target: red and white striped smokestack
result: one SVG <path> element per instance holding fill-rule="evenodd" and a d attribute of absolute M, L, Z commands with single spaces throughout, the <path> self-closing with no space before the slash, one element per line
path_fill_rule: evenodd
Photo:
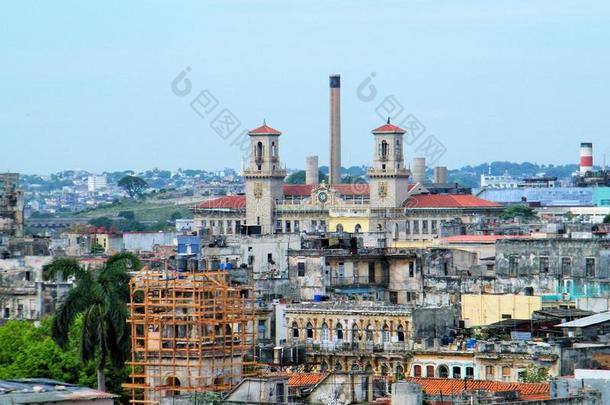
<path fill-rule="evenodd" d="M 593 170 L 593 147 L 592 143 L 581 143 L 580 148 L 580 175 L 583 176 L 588 172 Z"/>

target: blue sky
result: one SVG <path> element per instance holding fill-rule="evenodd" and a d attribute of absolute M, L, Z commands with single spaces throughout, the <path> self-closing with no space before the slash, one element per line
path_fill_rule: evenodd
<path fill-rule="evenodd" d="M 426 127 L 426 135 L 433 135 L 448 149 L 438 163 L 453 167 L 493 160 L 577 163 L 579 142 L 594 141 L 596 163 L 601 163 L 603 152 L 610 153 L 610 79 L 610 4 L 606 1 L 263 1 L 243 0 L 163 2 L 150 0 L 127 2 L 5 2 L 0 19 L 1 82 L 0 101 L 0 148 L 12 150 L 0 158 L 0 169 L 31 173 L 47 173 L 64 169 L 108 170 L 157 168 L 239 168 L 242 155 L 231 136 L 224 140 L 210 126 L 213 116 L 201 118 L 188 104 L 201 90 L 208 90 L 219 103 L 214 113 L 228 108 L 240 122 L 239 130 L 258 126 L 263 121 L 283 132 L 281 154 L 288 167 L 303 167 L 305 155 L 318 154 L 322 165 L 328 163 L 328 74 L 342 74 L 343 165 L 367 164 L 372 160 L 372 129 L 382 123 L 375 109 L 385 96 L 392 95 Z M 192 91 L 181 98 L 171 91 L 171 82 L 188 65 Z M 377 98 L 367 103 L 357 97 L 356 87 L 373 72 Z M 406 149 L 407 160 L 415 156 L 414 145 Z"/>

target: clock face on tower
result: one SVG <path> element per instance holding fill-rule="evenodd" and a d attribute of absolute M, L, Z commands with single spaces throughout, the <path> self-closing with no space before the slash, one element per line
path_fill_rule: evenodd
<path fill-rule="evenodd" d="M 327 202 L 328 198 L 328 194 L 325 192 L 321 192 L 319 193 L 318 194 L 318 198 L 319 202 L 323 204 Z"/>

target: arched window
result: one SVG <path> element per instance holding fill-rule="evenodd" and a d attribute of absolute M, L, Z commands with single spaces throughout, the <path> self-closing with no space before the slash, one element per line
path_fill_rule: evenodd
<path fill-rule="evenodd" d="M 263 156 L 263 146 L 262 142 L 259 141 L 256 145 L 255 155 L 255 159 L 257 160 L 261 160 Z"/>
<path fill-rule="evenodd" d="M 324 341 L 328 341 L 329 339 L 329 331 L 328 326 L 326 322 L 325 321 L 322 325 L 321 330 L 321 340 Z"/>
<path fill-rule="evenodd" d="M 429 366 L 426 366 L 426 377 L 432 378 L 435 377 L 434 368 L 435 367 L 431 365 L 427 365 Z"/>
<path fill-rule="evenodd" d="M 180 395 L 180 390 L 177 388 L 181 386 L 181 384 L 180 380 L 176 377 L 168 377 L 166 380 L 166 386 L 172 388 L 174 388 L 166 391 L 166 396 L 170 396 L 171 397 Z"/>
<path fill-rule="evenodd" d="M 372 342 L 373 340 L 373 326 L 370 324 L 369 323 L 366 327 L 366 341 L 368 342 Z"/>
<path fill-rule="evenodd" d="M 393 237 L 394 239 L 398 239 L 399 237 L 399 227 L 398 223 L 394 223 Z"/>
<path fill-rule="evenodd" d="M 352 327 L 352 341 L 353 343 L 357 343 L 360 340 L 358 334 L 359 334 L 359 330 L 357 324 L 354 323 Z"/>
<path fill-rule="evenodd" d="M 398 342 L 404 342 L 405 340 L 405 336 L 404 329 L 402 325 L 398 325 L 397 330 L 396 328 L 397 338 Z"/>
<path fill-rule="evenodd" d="M 403 376 L 404 372 L 404 368 L 400 365 L 398 365 L 397 364 L 395 373 L 397 377 L 399 377 Z M 421 377 L 421 366 L 419 366 L 419 371 Z"/>
<path fill-rule="evenodd" d="M 389 147 L 388 149 L 388 143 L 384 140 L 382 140 L 380 146 L 380 158 L 383 159 L 387 159 Z"/>
<path fill-rule="evenodd" d="M 418 364 L 417 364 L 413 366 L 413 377 L 421 377 L 421 366 Z"/>
<path fill-rule="evenodd" d="M 359 363 L 354 362 L 351 367 L 351 371 L 359 371 L 360 369 L 359 365 L 357 364 Z"/>
<path fill-rule="evenodd" d="M 308 322 L 306 326 L 306 337 L 309 339 L 313 339 L 313 327 L 311 323 L 312 322 Z"/>
<path fill-rule="evenodd" d="M 341 233 L 345 230 L 344 229 L 342 224 L 337 224 L 336 227 L 336 231 L 337 233 Z"/>
<path fill-rule="evenodd" d="M 449 371 L 447 366 L 445 365 L 440 365 L 438 368 L 438 377 L 441 378 L 448 378 L 449 376 Z"/>
<path fill-rule="evenodd" d="M 381 373 L 383 376 L 387 376 L 389 371 L 389 367 L 385 364 L 384 363 L 381 367 Z"/>
<path fill-rule="evenodd" d="M 336 336 L 337 340 L 343 340 L 343 327 L 341 323 L 337 323 L 336 328 Z"/>
<path fill-rule="evenodd" d="M 328 364 L 326 362 L 322 362 L 320 365 L 320 368 L 321 372 L 325 372 L 328 368 Z"/>
<path fill-rule="evenodd" d="M 366 365 L 365 370 L 367 372 L 372 372 L 373 370 L 373 368 L 371 364 L 370 363 Z"/>
<path fill-rule="evenodd" d="M 360 224 L 356 224 L 355 227 L 355 233 L 360 233 L 362 228 Z"/>
<path fill-rule="evenodd" d="M 383 326 L 382 333 L 382 343 L 388 343 L 390 340 L 390 332 L 389 327 L 387 324 Z"/>
<path fill-rule="evenodd" d="M 297 322 L 293 322 L 292 325 L 292 337 L 294 338 L 298 338 L 299 336 L 299 331 Z"/>
<path fill-rule="evenodd" d="M 334 368 L 337 371 L 342 371 L 342 366 L 340 362 L 338 361 L 337 361 Z"/>

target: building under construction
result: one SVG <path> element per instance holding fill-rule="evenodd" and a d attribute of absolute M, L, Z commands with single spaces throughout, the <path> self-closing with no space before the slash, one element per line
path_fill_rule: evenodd
<path fill-rule="evenodd" d="M 132 339 L 132 353 L 130 382 L 123 385 L 132 391 L 132 404 L 157 404 L 163 397 L 194 394 L 198 392 L 221 392 L 229 390 L 243 378 L 256 374 L 256 365 L 253 357 L 255 340 L 253 291 L 251 286 L 230 284 L 227 272 L 216 272 L 152 270 L 143 269 L 134 275 L 130 284 L 130 320 Z"/>

